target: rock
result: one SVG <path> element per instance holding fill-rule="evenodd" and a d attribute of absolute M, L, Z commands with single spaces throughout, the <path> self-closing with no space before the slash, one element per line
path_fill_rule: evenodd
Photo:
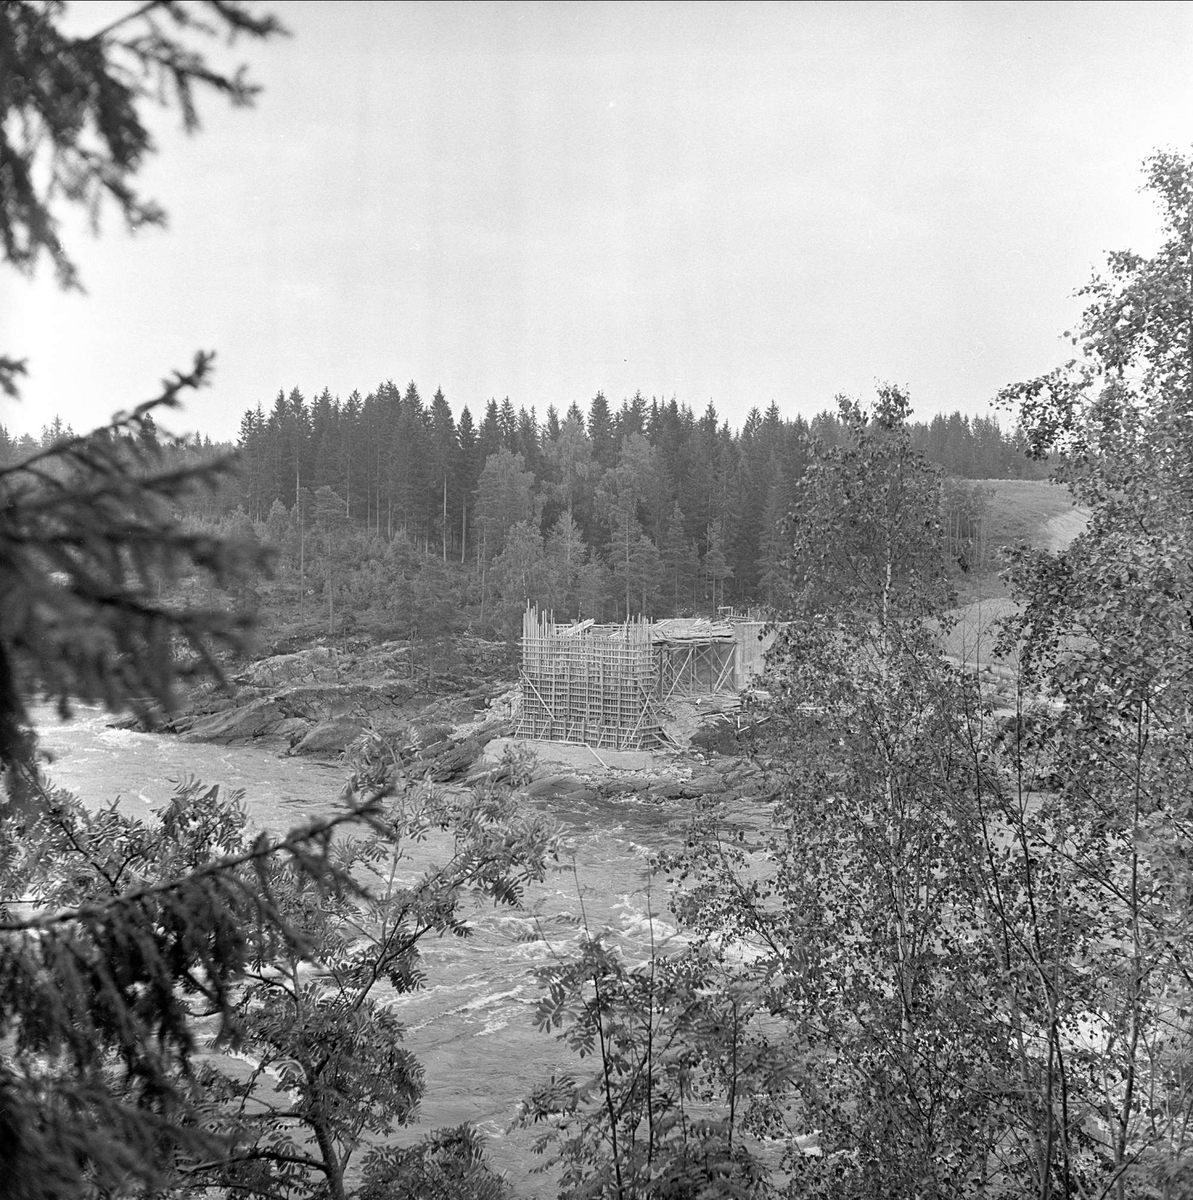
<path fill-rule="evenodd" d="M 244 705 L 218 712 L 202 715 L 193 720 L 181 733 L 185 740 L 208 741 L 223 744 L 239 741 L 248 741 L 274 734 L 279 726 L 286 718 L 287 714 L 275 699 L 261 698 Z"/>
<path fill-rule="evenodd" d="M 412 740 L 417 744 L 421 742 L 422 746 L 418 756 L 427 759 L 433 759 L 452 749 L 456 744 L 452 738 L 440 736 L 426 741 L 412 726 L 411 731 Z M 432 733 L 439 732 L 432 729 Z"/>
<path fill-rule="evenodd" d="M 483 755 L 483 760 L 487 765 L 500 764 L 504 759 L 507 751 L 514 749 L 518 744 L 512 737 L 494 737 L 486 744 Z"/>
<path fill-rule="evenodd" d="M 116 717 L 107 722 L 107 728 L 140 732 L 156 732 L 157 730 L 148 722 L 140 716 L 134 713 Z M 172 725 L 167 724 L 166 728 L 173 732 Z"/>
<path fill-rule="evenodd" d="M 290 754 L 340 754 L 350 742 L 360 735 L 364 723 L 355 717 L 336 717 L 319 722 L 295 744 L 291 747 Z"/>
<path fill-rule="evenodd" d="M 758 767 L 747 761 L 740 760 L 732 762 L 722 776 L 722 785 L 725 790 L 743 798 L 760 796 L 768 790 L 765 775 Z"/>
<path fill-rule="evenodd" d="M 684 794 L 682 786 L 677 781 L 664 781 L 653 784 L 644 794 L 644 798 L 653 801 L 660 801 L 678 799 Z"/>
<path fill-rule="evenodd" d="M 286 741 L 292 746 L 303 738 L 312 727 L 311 721 L 303 717 L 290 717 L 281 721 L 271 736 L 275 736 Z"/>
<path fill-rule="evenodd" d="M 287 716 L 305 716 L 317 720 L 348 716 L 359 717 L 363 722 L 370 719 L 378 721 L 399 717 L 408 718 L 410 714 L 411 696 L 409 689 L 399 683 L 384 684 L 298 685 L 284 688 L 274 697 L 285 710 Z"/>
<path fill-rule="evenodd" d="M 425 776 L 432 781 L 441 783 L 450 782 L 465 774 L 476 760 L 481 750 L 480 744 L 472 740 L 468 740 L 461 743 L 449 743 L 447 750 L 440 753 L 434 759 Z"/>
<path fill-rule="evenodd" d="M 734 723 L 721 715 L 713 719 L 696 731 L 691 738 L 691 745 L 695 748 L 711 752 L 733 756 L 743 753 L 747 747 L 747 739 Z"/>
<path fill-rule="evenodd" d="M 340 676 L 339 653 L 325 646 L 315 646 L 300 652 L 270 657 L 253 664 L 241 677 L 251 686 L 271 690 L 297 683 L 315 683 L 336 682 Z"/>
<path fill-rule="evenodd" d="M 716 793 L 725 790 L 725 781 L 721 774 L 712 771 L 693 775 L 691 779 L 679 781 L 682 796 L 694 798 Z"/>
<path fill-rule="evenodd" d="M 576 790 L 565 793 L 555 798 L 557 803 L 578 804 L 596 801 L 599 797 L 598 792 L 591 787 L 582 787 Z"/>
<path fill-rule="evenodd" d="M 632 774 L 618 774 L 612 776 L 604 782 L 601 791 L 609 796 L 624 795 L 631 795 L 647 791 L 657 780 L 652 776 Z"/>
<path fill-rule="evenodd" d="M 491 763 L 483 757 L 475 763 L 465 778 L 468 785 L 480 786 L 486 784 L 494 784 L 507 783 L 513 774 L 510 767 L 506 762 Z"/>
<path fill-rule="evenodd" d="M 535 779 L 526 787 L 525 792 L 528 797 L 539 799 L 557 799 L 565 795 L 585 789 L 586 783 L 578 776 L 565 774 L 554 774 Z"/>

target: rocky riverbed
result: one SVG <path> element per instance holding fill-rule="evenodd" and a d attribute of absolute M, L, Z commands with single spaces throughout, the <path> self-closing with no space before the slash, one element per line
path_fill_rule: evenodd
<path fill-rule="evenodd" d="M 255 746 L 286 756 L 308 756 L 325 761 L 336 761 L 360 739 L 380 734 L 396 750 L 403 762 L 434 782 L 445 783 L 500 777 L 511 754 L 530 754 L 534 761 L 531 796 L 565 802 L 633 796 L 660 803 L 731 791 L 740 798 L 763 793 L 762 775 L 743 753 L 736 697 L 672 698 L 665 710 L 666 748 L 649 752 L 620 752 L 513 739 L 518 692 L 502 647 L 480 642 L 459 647 L 451 670 L 415 677 L 410 668 L 409 647 L 399 642 L 353 651 L 322 645 L 259 660 L 230 679 L 230 690 L 205 689 L 194 693 L 187 708 L 157 730 L 194 742 Z"/>

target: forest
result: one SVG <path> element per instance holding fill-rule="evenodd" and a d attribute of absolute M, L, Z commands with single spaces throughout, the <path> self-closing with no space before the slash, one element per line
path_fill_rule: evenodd
<path fill-rule="evenodd" d="M 541 426 L 534 412 L 490 400 L 478 429 L 465 406 L 457 423 L 441 391 L 425 406 L 413 381 L 402 392 L 391 383 L 341 402 L 324 391 L 310 403 L 297 388 L 278 395 L 267 417 L 260 407 L 245 413 L 235 448 L 196 438 L 169 451 L 173 462 L 202 463 L 236 450 L 240 467 L 234 480 L 189 502 L 185 516 L 195 527 L 258 539 L 278 551 L 276 584 L 257 589 L 256 600 L 275 644 L 304 633 L 398 637 L 448 635 L 466 626 L 496 637 L 512 634 L 528 601 L 567 617 L 613 620 L 641 613 L 657 618 L 782 604 L 787 548 L 779 527 L 790 508 L 813 441 L 841 445 L 848 435 L 839 412 L 824 412 L 810 421 L 784 418 L 775 404 L 751 412 L 737 433 L 710 406 L 699 419 L 688 406 L 634 396 L 614 411 L 599 392 L 585 413 L 575 404 L 561 417 L 550 407 Z M 1041 478 L 1046 470 L 1025 455 L 1021 434 L 1003 432 L 996 419 L 954 414 L 908 424 L 912 444 L 948 478 L 943 518 L 959 573 L 988 570 L 977 544 L 985 500 L 978 479 Z M 36 439 L 13 439 L 0 426 L 0 464 L 71 433 L 56 420 Z"/>
<path fill-rule="evenodd" d="M 964 574 L 954 496 L 902 389 L 887 384 L 803 429 L 767 414 L 737 435 L 667 408 L 626 403 L 628 417 L 570 413 L 498 446 L 410 394 L 372 397 L 392 436 L 349 442 L 366 404 L 281 400 L 274 425 L 246 416 L 242 465 L 163 430 L 170 409 L 208 380 L 210 355 L 172 376 L 160 396 L 90 432 L 7 446 L 0 489 L 0 1190 L 15 1200 L 513 1200 L 472 1125 L 413 1132 L 428 1077 L 391 1002 L 429 984 L 425 944 L 467 945 L 475 905 L 515 913 L 568 853 L 548 809 L 527 796 L 533 756 L 517 751 L 463 786 L 439 787 L 379 735 L 354 744 L 328 815 L 285 833 L 253 830 L 240 803 L 190 778 L 148 819 L 53 787 L 38 752 L 35 705 L 91 703 L 148 717 L 175 709 L 195 675 L 223 680 L 227 656 L 248 654 L 252 604 L 279 546 L 279 580 L 328 627 L 370 605 L 345 589 L 371 570 L 383 591 L 405 576 L 452 606 L 431 565 L 475 590 L 458 623 L 495 597 L 507 606 L 556 585 L 569 606 L 593 571 L 592 602 L 618 614 L 667 590 L 638 565 L 677 539 L 703 589 L 672 584 L 675 607 L 766 599 L 784 620 L 764 688 L 744 707 L 740 751 L 768 781 L 747 827 L 729 818 L 725 793 L 695 803 L 677 845 L 650 854 L 653 883 L 683 937 L 638 963 L 581 921 L 571 946 L 539 971 L 531 1022 L 567 1052 L 569 1064 L 518 1101 L 517 1117 L 560 1200 L 1037 1198 L 1175 1200 L 1193 1193 L 1193 270 L 1193 157 L 1158 151 L 1143 166 L 1162 234 L 1154 254 L 1115 253 L 1084 289 L 1075 360 L 1001 390 L 1031 470 L 1047 469 L 1091 518 L 1064 551 L 1016 547 L 999 564 L 1013 606 L 996 648 L 1012 686 L 999 692 L 942 652 Z M 176 5 L 147 5 L 90 40 L 64 34 L 50 5 L 0 7 L 0 46 L 18 47 L 24 90 L 0 93 L 42 136 L 13 144 L 2 121 L 5 262 L 20 269 L 46 254 L 68 287 L 75 279 L 50 208 L 105 194 L 131 221 L 156 215 L 132 186 L 149 139 L 136 117 L 160 73 L 183 89 L 207 87 L 245 100 L 244 83 L 210 68 L 191 43 L 214 30 L 268 38 L 277 26 L 233 4 L 203 5 L 205 21 L 132 32 Z M 402 431 L 427 448 L 410 476 L 380 465 Z M 551 544 L 563 555 L 562 585 L 532 581 Z M 32 164 L 44 148 L 69 190 L 41 185 Z M 759 516 L 750 559 L 733 557 L 747 512 Z M 0 388 L 19 391 L 24 364 L 0 356 Z M 350 571 L 332 564 L 358 540 L 371 553 Z M 410 868 L 412 846 L 441 850 L 425 871 Z M 97 143 L 79 151 L 79 130 L 96 115 Z M 759 431 L 783 430 L 777 457 Z"/>

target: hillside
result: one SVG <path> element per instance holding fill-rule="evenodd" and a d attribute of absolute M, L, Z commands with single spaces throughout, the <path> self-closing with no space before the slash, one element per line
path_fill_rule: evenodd
<path fill-rule="evenodd" d="M 958 610 L 958 625 L 945 636 L 946 652 L 960 661 L 1004 668 L 1008 665 L 993 653 L 999 622 L 1018 607 L 1009 599 L 1005 582 L 999 576 L 1002 548 L 1025 543 L 1039 549 L 1060 550 L 1083 530 L 1088 521 L 1088 511 L 1075 506 L 1067 490 L 1046 480 L 985 480 L 978 483 L 988 498 L 983 528 L 991 568 L 976 579 L 967 579 L 960 593 L 964 602 Z"/>
<path fill-rule="evenodd" d="M 986 537 L 990 545 L 1008 546 L 1024 542 L 1045 549 L 1061 549 L 1083 528 L 1087 518 L 1082 510 L 1076 509 L 1067 490 L 1046 480 L 991 479 L 979 481 L 979 485 L 989 498 L 986 514 Z"/>

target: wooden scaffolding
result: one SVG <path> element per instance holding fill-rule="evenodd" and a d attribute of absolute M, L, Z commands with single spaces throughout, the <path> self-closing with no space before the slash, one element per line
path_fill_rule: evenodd
<path fill-rule="evenodd" d="M 517 736 L 615 749 L 640 749 L 657 744 L 661 722 L 657 708 L 655 662 L 649 621 L 639 618 L 618 626 L 557 626 L 551 616 L 531 607 L 524 613 L 521 680 L 522 697 Z"/>
<path fill-rule="evenodd" d="M 658 696 L 664 702 L 674 695 L 687 696 L 712 695 L 734 687 L 737 646 L 733 640 L 693 640 L 661 643 L 657 648 L 658 672 Z"/>

